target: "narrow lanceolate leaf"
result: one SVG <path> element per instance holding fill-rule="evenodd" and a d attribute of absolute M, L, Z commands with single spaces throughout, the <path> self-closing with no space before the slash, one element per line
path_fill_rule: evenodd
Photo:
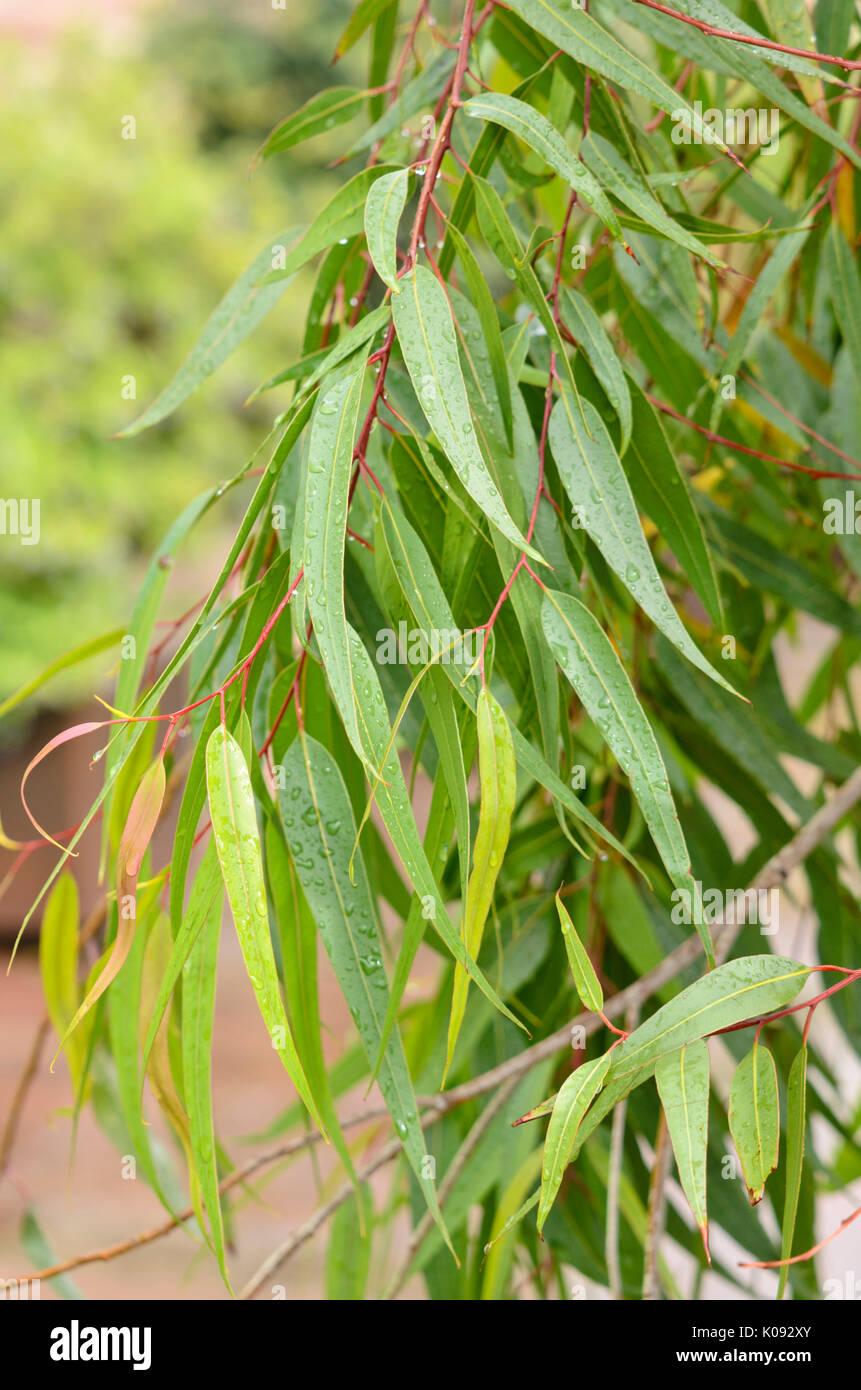
<path fill-rule="evenodd" d="M 613 1052 L 611 1079 L 625 1079 L 643 1069 L 641 1080 L 645 1079 L 659 1057 L 726 1027 L 779 1010 L 791 1002 L 811 973 L 812 968 L 790 958 L 768 955 L 760 955 L 730 960 L 694 982 L 637 1028 Z"/>
<path fill-rule="evenodd" d="M 303 558 L 308 606 L 326 674 L 349 738 L 361 756 L 348 645 L 344 589 L 344 554 L 354 442 L 365 367 L 365 354 L 328 385 L 323 386 L 310 428 L 306 469 Z"/>
<path fill-rule="evenodd" d="M 359 0 L 359 4 L 355 8 L 339 40 L 335 53 L 335 59 L 339 58 L 349 51 L 371 24 L 392 4 L 395 0 Z"/>
<path fill-rule="evenodd" d="M 558 1192 L 565 1169 L 568 1165 L 581 1123 L 589 1107 L 601 1088 L 610 1066 L 611 1054 L 606 1052 L 602 1057 L 581 1064 L 565 1082 L 557 1095 L 549 1123 L 545 1141 L 537 1226 L 540 1233 Z"/>
<path fill-rule="evenodd" d="M 397 274 L 397 233 L 407 196 L 410 174 L 410 170 L 405 168 L 379 178 L 371 187 L 365 204 L 364 223 L 369 252 L 379 276 L 396 294 L 400 291 Z"/>
<path fill-rule="evenodd" d="M 610 642 L 593 615 L 578 599 L 547 589 L 542 606 L 542 622 L 551 650 L 593 721 L 597 725 L 627 777 L 666 868 L 675 886 L 693 894 L 694 884 L 690 874 L 690 859 L 663 760 L 650 724 L 628 676 Z M 699 910 L 693 914 L 709 960 L 713 960 L 710 935 Z"/>
<path fill-rule="evenodd" d="M 189 1120 L 173 1076 L 169 1037 L 170 1015 L 166 1014 L 157 1028 L 153 1045 L 148 1058 L 146 1073 L 152 1094 L 181 1145 L 187 1163 L 191 1201 L 201 1229 L 205 1231 L 199 1178 L 192 1150 Z M 160 973 L 169 955 L 171 943 L 170 920 L 165 912 L 159 912 L 152 924 L 147 941 L 139 992 L 140 1004 L 139 1031 L 143 1030 Z M 134 1019 L 138 1011 L 131 1011 Z"/>
<path fill-rule="evenodd" d="M 223 1278 L 227 1283 L 222 1212 L 219 1190 L 212 1102 L 212 1048 L 218 948 L 221 923 L 223 894 L 220 890 L 212 899 L 201 930 L 192 945 L 182 970 L 182 1062 L 183 1086 L 188 1112 L 192 1160 L 209 1226 L 210 1236 Z"/>
<path fill-rule="evenodd" d="M 589 170 L 574 154 L 550 121 L 528 103 L 498 92 L 486 92 L 473 97 L 461 108 L 466 115 L 501 125 L 523 140 L 577 192 L 579 198 L 591 208 L 609 229 L 613 237 L 627 247 L 627 242 L 617 216 L 598 181 Z"/>
<path fill-rule="evenodd" d="M 495 303 L 486 279 L 467 241 L 450 221 L 448 231 L 462 266 L 470 298 L 479 318 L 499 404 L 499 409 L 509 451 L 513 449 L 513 429 L 511 388 L 507 358 Z"/>
<path fill-rule="evenodd" d="M 861 391 L 861 285 L 856 256 L 835 219 L 826 239 L 824 249 L 824 259 L 830 283 L 833 308 L 851 360 L 858 390 Z"/>
<path fill-rule="evenodd" d="M 462 932 L 467 951 L 474 960 L 478 957 L 485 924 L 492 903 L 495 886 L 508 842 L 512 815 L 516 799 L 516 772 L 513 745 L 507 718 L 495 698 L 483 687 L 478 697 L 477 720 L 481 807 L 473 854 L 473 866 L 468 885 Z M 455 970 L 452 1005 L 447 1044 L 446 1074 L 450 1066 L 465 1011 L 469 978 L 463 966 L 457 964 Z"/>
<path fill-rule="evenodd" d="M 631 441 L 625 456 L 624 467 L 639 509 L 650 517 L 696 591 L 714 624 L 722 622 L 722 606 L 713 563 L 685 473 L 673 453 L 659 417 L 638 386 L 631 381 L 632 427 Z"/>
<path fill-rule="evenodd" d="M 116 876 L 118 927 L 110 957 L 69 1024 L 60 1044 L 59 1053 L 66 1040 L 116 977 L 128 956 L 135 935 L 137 911 L 136 890 L 141 865 L 160 813 L 165 789 L 165 772 L 163 759 L 160 755 L 146 771 L 132 801 L 117 853 Z"/>
<path fill-rule="evenodd" d="M 49 1015 L 58 1038 L 62 1038 L 77 1009 L 79 994 L 77 979 L 79 912 L 79 903 L 76 879 L 67 871 L 60 875 L 46 902 L 39 933 L 39 957 L 42 986 Z M 67 1040 L 66 1055 L 74 1091 L 76 1095 L 86 1052 L 86 1039 L 84 1030 Z"/>
<path fill-rule="evenodd" d="M 393 299 L 393 312 L 398 338 L 413 385 L 426 418 L 467 491 L 486 516 L 509 541 L 541 563 L 541 557 L 529 545 L 507 510 L 481 453 L 468 401 L 459 359 L 455 329 L 445 292 L 431 271 L 419 266 L 400 281 L 402 292 Z"/>
<path fill-rule="evenodd" d="M 709 1070 L 709 1053 L 707 1043 L 698 1039 L 678 1051 L 659 1058 L 655 1070 L 656 1084 L 666 1117 L 681 1184 L 702 1237 L 706 1256 L 710 1263 L 706 1188 L 708 1132 Z"/>
<path fill-rule="evenodd" d="M 7 714 L 57 674 L 88 660 L 95 655 L 119 646 L 121 639 L 126 635 L 124 629 L 116 629 L 76 646 L 50 663 L 37 675 L 0 703 L 0 719 Z"/>
<path fill-rule="evenodd" d="M 728 1117 L 730 1130 L 741 1166 L 751 1205 L 755 1205 L 762 1199 L 767 1178 L 778 1164 L 780 1122 L 777 1074 L 773 1057 L 766 1047 L 756 1043 L 737 1067 L 730 1087 Z"/>
<path fill-rule="evenodd" d="M 276 246 L 289 246 L 295 240 L 298 228 L 290 228 L 266 246 L 229 289 L 213 312 L 185 362 L 153 403 L 135 420 L 118 433 L 120 438 L 134 435 L 164 419 L 195 391 L 231 354 L 271 309 L 289 285 L 291 276 L 282 278 L 276 283 L 263 286 L 258 282 L 272 268 Z"/>
<path fill-rule="evenodd" d="M 633 54 L 586 11 L 563 0 L 511 0 L 511 8 L 532 26 L 584 66 L 648 100 L 667 113 L 684 112 L 692 131 L 696 132 L 704 143 L 713 143 L 728 153 L 728 148 L 720 138 L 712 141 L 698 112 L 651 67 Z"/>
<path fill-rule="evenodd" d="M 245 964 L 262 1016 L 276 1050 L 314 1122 L 324 1129 L 294 1045 L 281 997 L 270 932 L 259 835 L 250 775 L 238 741 L 221 725 L 209 737 L 206 759 L 207 784 L 214 839 L 224 882 Z"/>
<path fill-rule="evenodd" d="M 735 690 L 701 653 L 688 634 L 667 595 L 642 528 L 631 489 L 613 442 L 598 412 L 589 400 L 581 402 L 583 414 L 564 387 L 550 419 L 549 438 L 562 481 L 578 519 L 635 599 L 655 624 L 693 664 L 735 695 Z"/>
<path fill-rule="evenodd" d="M 562 313 L 564 321 L 577 342 L 602 386 L 619 419 L 621 430 L 620 454 L 624 454 L 629 445 L 632 429 L 632 406 L 630 393 L 622 365 L 608 334 L 596 312 L 585 298 L 574 290 L 562 287 Z"/>
<path fill-rule="evenodd" d="M 277 125 L 266 138 L 256 157 L 266 159 L 277 153 L 283 152 L 312 137 L 346 123 L 361 110 L 367 99 L 367 93 L 353 87 L 339 86 L 320 91 L 298 110 Z"/>
<path fill-rule="evenodd" d="M 300 733 L 283 757 L 284 785 L 279 792 L 279 805 L 288 843 L 302 887 L 370 1063 L 376 1061 L 389 994 L 373 900 L 362 854 L 356 851 L 351 879 L 350 864 L 357 830 L 344 780 L 331 754 L 312 738 Z M 434 1185 L 423 1162 L 427 1150 L 417 1116 L 418 1108 L 399 1032 L 396 1026 L 392 1029 L 378 1073 L 378 1082 L 408 1160 L 434 1218 L 444 1231 Z"/>
<path fill-rule="evenodd" d="M 569 963 L 577 992 L 583 1007 L 598 1014 L 603 1010 L 603 992 L 591 961 L 577 933 L 572 920 L 558 892 L 556 904 Z"/>
<path fill-rule="evenodd" d="M 803 1170 L 805 1143 L 807 1067 L 807 1047 L 805 1043 L 796 1056 L 789 1072 L 786 1134 L 787 1140 L 786 1181 L 782 1227 L 781 1259 L 786 1260 L 791 1256 Z M 777 1300 L 782 1300 L 788 1277 L 788 1265 L 783 1265 L 780 1270 Z"/>

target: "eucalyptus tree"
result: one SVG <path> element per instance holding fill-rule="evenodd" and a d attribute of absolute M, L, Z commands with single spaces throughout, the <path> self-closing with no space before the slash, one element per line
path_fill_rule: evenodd
<path fill-rule="evenodd" d="M 229 1288 L 253 1297 L 308 1235 L 327 1241 L 330 1297 L 393 1297 L 407 1284 L 441 1300 L 570 1297 L 599 1284 L 618 1297 L 719 1296 L 729 1285 L 817 1299 L 815 1199 L 858 1173 L 857 1103 L 840 1081 L 858 1035 L 858 712 L 851 669 L 861 647 L 857 509 L 861 296 L 858 268 L 858 25 L 846 0 L 765 0 L 726 8 L 719 0 L 465 1 L 360 0 L 337 52 L 368 55 L 366 86 L 329 85 L 272 129 L 258 160 L 287 159 L 302 141 L 337 159 L 338 188 L 306 226 L 275 235 L 223 298 L 184 365 L 125 435 L 160 425 L 269 314 L 297 315 L 299 275 L 313 269 L 301 360 L 278 363 L 255 394 L 272 403 L 272 428 L 252 460 L 189 503 L 156 551 L 131 615 L 107 714 L 60 736 L 100 734 L 101 791 L 70 836 L 35 830 L 62 850 L 38 898 L 46 999 L 77 1100 L 108 1116 L 171 1215 L 209 1246 Z M 261 1022 L 286 1071 L 266 1135 L 274 1148 L 243 1164 L 211 1105 L 211 1049 L 220 933 L 235 929 Z M 229 1270 L 224 1235 L 240 1180 L 326 1139 L 338 1171 L 331 1199 L 242 1282 Z M 174 554 L 237 493 L 245 509 L 214 586 L 156 642 Z M 101 838 L 105 907 L 84 931 L 67 860 L 84 834 Z M 338 1058 L 324 1060 L 316 969 L 324 950 L 353 1019 Z M 156 1153 L 143 1119 L 153 1101 L 165 1111 L 177 1152 Z M 162 863 L 149 842 L 170 801 L 179 805 L 171 855 Z M 827 999 L 845 1057 L 820 1047 L 815 1010 Z M 817 929 L 807 950 L 793 950 L 792 909 L 803 901 Z M 433 991 L 407 992 L 420 948 L 435 965 Z M 354 1127 L 373 1119 L 386 1136 L 359 1162 Z M 816 625 L 816 659 L 800 678 L 791 660 Z M 413 1235 L 395 1259 L 386 1232 L 406 1212 Z M 102 953 L 87 975 L 83 937 L 97 936 Z M 738 1268 L 738 1247 L 774 1275 Z M 744 835 L 727 830 L 726 806 L 742 814 Z"/>

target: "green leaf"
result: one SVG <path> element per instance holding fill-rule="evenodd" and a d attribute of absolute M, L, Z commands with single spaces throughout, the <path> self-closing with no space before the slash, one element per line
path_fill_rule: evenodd
<path fill-rule="evenodd" d="M 53 661 L 38 675 L 21 687 L 4 701 L 0 702 L 0 719 L 7 714 L 57 674 L 73 667 L 104 651 L 118 646 L 125 633 L 125 629 L 116 629 L 79 645 Z"/>
<path fill-rule="evenodd" d="M 605 224 L 614 238 L 627 248 L 627 243 L 617 216 L 598 182 L 583 163 L 575 156 L 553 125 L 532 106 L 511 96 L 496 92 L 486 92 L 470 98 L 461 108 L 467 116 L 494 122 L 506 128 L 525 142 L 568 183 Z"/>
<path fill-rule="evenodd" d="M 655 1066 L 655 1079 L 666 1119 L 682 1187 L 703 1240 L 706 1256 L 710 1263 L 706 1187 L 708 1138 L 709 1066 L 709 1050 L 704 1040 L 696 1040 L 679 1050 L 660 1057 Z"/>
<path fill-rule="evenodd" d="M 621 363 L 606 330 L 589 302 L 575 290 L 562 286 L 562 317 L 584 354 L 618 416 L 621 428 L 620 454 L 624 454 L 630 445 L 632 430 L 632 411 L 631 396 Z"/>
<path fill-rule="evenodd" d="M 642 529 L 631 489 L 609 433 L 594 406 L 588 401 L 582 401 L 583 418 L 565 387 L 551 415 L 549 437 L 559 473 L 577 518 L 643 610 L 655 624 L 694 665 L 735 696 L 736 691 L 699 651 L 684 627 L 663 586 L 656 565 Z"/>
<path fill-rule="evenodd" d="M 343 565 L 355 435 L 366 362 L 365 356 L 321 390 L 309 433 L 305 489 L 303 562 L 305 573 L 304 584 L 309 611 L 326 673 L 350 741 L 362 757 L 355 707 L 346 624 Z"/>
<path fill-rule="evenodd" d="M 371 24 L 392 4 L 394 0 L 359 0 L 338 42 L 333 61 L 341 57 L 351 49 Z"/>
<path fill-rule="evenodd" d="M 212 1104 L 212 1051 L 217 965 L 223 898 L 220 890 L 213 893 L 201 929 L 192 943 L 182 969 L 182 1028 L 181 1032 L 183 1089 L 188 1109 L 191 1155 L 208 1221 L 212 1245 L 225 1282 L 230 1288 L 225 1259 L 223 1219 L 218 1182 L 217 1157 Z"/>
<path fill-rule="evenodd" d="M 268 249 L 259 260 L 258 281 L 260 286 L 271 287 L 290 278 L 319 252 L 362 231 L 364 220 L 364 209 L 368 193 L 376 180 L 396 170 L 399 166 L 379 164 L 369 167 L 359 172 L 336 192 L 300 238 L 288 250 L 289 238 L 283 237 Z M 267 258 L 270 266 L 269 272 L 264 274 Z"/>
<path fill-rule="evenodd" d="M 303 890 L 370 1063 L 376 1059 L 389 995 L 375 910 L 363 859 L 358 851 L 350 862 L 357 831 L 348 792 L 331 754 L 302 730 L 283 757 L 284 785 L 279 791 L 279 805 L 288 843 Z M 380 1089 L 422 1193 L 440 1228 L 444 1230 L 432 1179 L 423 1174 L 426 1145 L 418 1118 L 417 1103 L 397 1026 L 392 1030 L 378 1073 Z"/>
<path fill-rule="evenodd" d="M 805 1043 L 794 1059 L 789 1073 L 786 1134 L 787 1138 L 787 1157 L 786 1180 L 782 1225 L 781 1259 L 786 1260 L 791 1257 L 803 1171 L 805 1145 L 807 1066 L 808 1049 Z M 784 1264 L 780 1269 L 777 1301 L 782 1301 L 788 1277 L 788 1266 Z"/>
<path fill-rule="evenodd" d="M 711 143 L 701 118 L 689 103 L 675 90 L 666 83 L 655 70 L 628 50 L 588 13 L 564 0 L 511 0 L 511 8 L 532 26 L 584 66 L 648 100 L 669 114 L 683 110 L 690 121 L 691 129 L 699 134 L 705 142 Z M 728 148 L 720 139 L 715 144 L 726 152 Z"/>
<path fill-rule="evenodd" d="M 397 232 L 406 201 L 411 170 L 404 168 L 378 179 L 371 187 L 365 204 L 364 223 L 369 253 L 379 276 L 394 293 L 400 293 L 397 265 Z"/>
<path fill-rule="evenodd" d="M 220 905 L 223 899 L 223 885 L 214 840 L 210 838 L 194 879 L 187 906 L 176 924 L 175 935 L 169 958 L 163 970 L 152 1010 L 152 1014 L 142 1049 L 142 1069 L 146 1071 L 149 1055 L 169 1001 L 192 947 L 215 909 L 216 902 Z M 205 760 L 205 742 L 202 737 L 201 746 Z"/>
<path fill-rule="evenodd" d="M 672 882 L 685 891 L 693 891 L 688 851 L 671 792 L 666 771 L 653 731 L 632 685 L 608 638 L 587 608 L 571 596 L 549 590 L 545 594 L 542 610 L 543 627 L 553 654 L 616 757 L 627 777 Z M 713 958 L 708 926 L 698 919 L 697 927 L 709 960 Z"/>
<path fill-rule="evenodd" d="M 185 362 L 154 402 L 136 420 L 117 433 L 120 438 L 132 436 L 164 419 L 189 397 L 232 353 L 235 349 L 256 327 L 288 287 L 293 274 L 304 261 L 299 261 L 292 272 L 287 272 L 274 284 L 260 284 L 262 277 L 272 266 L 276 248 L 280 244 L 289 245 L 297 230 L 290 228 L 263 249 L 226 293 L 210 317 Z M 310 231 L 299 245 L 304 245 L 310 237 Z"/>
<path fill-rule="evenodd" d="M 591 961 L 577 933 L 572 920 L 558 892 L 556 896 L 556 904 L 569 963 L 577 992 L 583 1007 L 595 1013 L 601 1014 L 603 1009 L 603 992 Z"/>
<path fill-rule="evenodd" d="M 272 1043 L 316 1125 L 324 1129 L 295 1048 L 280 993 L 271 938 L 263 874 L 261 848 L 250 775 L 241 749 L 235 738 L 220 724 L 208 739 L 206 758 L 207 788 L 216 850 L 246 969 Z"/>
<path fill-rule="evenodd" d="M 512 399 L 508 365 L 497 310 L 486 279 L 466 240 L 451 222 L 448 231 L 462 266 L 471 299 L 479 318 L 498 400 L 499 411 L 510 453 L 513 447 Z"/>
<path fill-rule="evenodd" d="M 537 1227 L 540 1234 L 559 1189 L 565 1169 L 568 1165 L 581 1123 L 589 1107 L 602 1087 L 611 1062 L 611 1053 L 606 1053 L 600 1057 L 581 1064 L 564 1083 L 556 1098 L 548 1127 L 544 1148 Z"/>
<path fill-rule="evenodd" d="M 478 695 L 477 719 L 480 789 L 480 814 L 473 851 L 473 865 L 467 890 L 462 931 L 466 949 L 474 960 L 478 958 L 486 920 L 491 908 L 496 883 L 509 839 L 511 820 L 516 800 L 516 770 L 512 739 L 506 715 L 485 686 Z M 444 1080 L 452 1061 L 466 1006 L 469 978 L 465 969 L 457 964 L 455 971 Z"/>
<path fill-rule="evenodd" d="M 108 960 L 69 1024 L 59 1046 L 57 1056 L 69 1037 L 115 978 L 128 957 L 134 939 L 137 920 L 136 888 L 141 864 L 161 811 L 165 790 L 165 769 L 161 754 L 147 769 L 132 801 L 124 831 L 117 851 L 116 880 L 118 915 L 118 929 Z"/>
<path fill-rule="evenodd" d="M 748 1019 L 754 1019 L 788 1006 L 814 969 L 790 958 L 768 955 L 760 955 L 730 960 L 694 982 L 642 1024 L 614 1050 L 611 1079 L 625 1079 L 644 1067 L 651 1069 L 658 1058 L 695 1040 Z"/>
<path fill-rule="evenodd" d="M 46 901 L 39 932 L 39 959 L 42 987 L 48 1012 L 58 1039 L 63 1037 L 77 1009 L 79 997 L 78 963 L 79 900 L 76 880 L 70 872 L 63 871 Z M 86 1029 L 68 1038 L 65 1051 L 74 1093 L 78 1094 L 88 1047 Z"/>
<path fill-rule="evenodd" d="M 509 541 L 543 564 L 542 558 L 528 543 L 505 508 L 480 450 L 470 410 L 458 356 L 456 334 L 445 292 L 431 271 L 419 266 L 400 281 L 402 292 L 393 299 L 393 312 L 398 338 L 410 376 L 424 414 L 466 490 L 487 517 Z"/>
<path fill-rule="evenodd" d="M 748 351 L 757 329 L 762 323 L 766 309 L 781 282 L 797 259 L 810 233 L 807 227 L 789 234 L 780 241 L 757 277 L 756 283 L 746 300 L 720 369 L 721 377 L 737 373 Z M 708 424 L 712 431 L 717 429 L 725 401 L 721 391 L 716 391 Z M 859 310 L 861 307 L 861 290 L 857 285 L 857 273 L 855 271 Z M 815 200 L 812 198 L 802 214 L 802 221 Z M 861 340 L 856 331 L 856 339 L 861 345 Z"/>
<path fill-rule="evenodd" d="M 778 1161 L 780 1122 L 777 1074 L 773 1057 L 767 1048 L 755 1042 L 751 1050 L 738 1065 L 730 1087 L 728 1115 L 730 1131 L 736 1147 L 751 1205 L 756 1205 L 762 1198 L 767 1177 L 776 1168 Z"/>
<path fill-rule="evenodd" d="M 353 87 L 335 86 L 324 90 L 316 94 L 298 110 L 281 122 L 271 131 L 257 153 L 256 158 L 266 159 L 277 153 L 281 153 L 312 137 L 346 123 L 359 113 L 367 100 L 367 93 Z"/>
<path fill-rule="evenodd" d="M 637 385 L 631 381 L 632 417 L 631 442 L 624 460 L 625 470 L 638 507 L 650 517 L 696 591 L 715 625 L 722 623 L 722 605 L 710 551 L 706 543 L 698 512 L 694 504 L 687 478 L 668 442 L 661 420 Z"/>
<path fill-rule="evenodd" d="M 831 296 L 834 312 L 850 356 L 856 380 L 857 390 L 861 392 L 861 286 L 856 257 L 838 223 L 834 220 L 824 244 L 824 260 L 831 289 Z"/>
<path fill-rule="evenodd" d="M 20 1228 L 20 1236 L 21 1244 L 35 1267 L 40 1268 L 50 1267 L 58 1263 L 57 1257 L 47 1240 L 32 1208 L 28 1207 L 23 1215 Z M 73 1301 L 84 1301 L 86 1296 L 68 1275 L 58 1275 L 47 1281 L 62 1299 Z"/>

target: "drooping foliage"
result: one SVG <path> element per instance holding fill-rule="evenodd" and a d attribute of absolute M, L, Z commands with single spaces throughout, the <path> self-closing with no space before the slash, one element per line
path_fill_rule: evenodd
<path fill-rule="evenodd" d="M 265 315 L 306 315 L 302 359 L 277 363 L 257 395 L 272 404 L 272 431 L 229 481 L 191 500 L 156 552 L 130 618 L 111 707 L 102 786 L 39 895 L 46 997 L 81 1106 L 94 1078 L 123 1122 L 144 1174 L 171 1212 L 188 1199 L 223 1274 L 234 1156 L 210 1100 L 218 933 L 235 927 L 262 1024 L 286 1069 L 267 1137 L 325 1133 L 348 1188 L 330 1230 L 328 1292 L 357 1299 L 396 1291 L 417 1274 L 432 1298 L 511 1299 L 528 1279 L 541 1296 L 571 1296 L 572 1273 L 623 1296 L 753 1287 L 735 1252 L 766 1265 L 812 1247 L 815 1197 L 858 1173 L 853 1108 L 835 1109 L 835 1066 L 798 998 L 820 964 L 837 971 L 822 980 L 847 1053 L 859 1042 L 857 959 L 861 921 L 849 884 L 861 820 L 849 796 L 844 837 L 822 832 L 790 850 L 792 881 L 772 861 L 857 768 L 861 746 L 851 669 L 861 647 L 861 550 L 855 526 L 861 373 L 858 27 L 845 0 L 752 3 L 529 0 L 464 5 L 453 29 L 427 0 L 360 0 L 338 48 L 368 47 L 367 89 L 333 85 L 275 124 L 254 177 L 307 141 L 342 132 L 343 184 L 309 224 L 275 236 L 223 297 L 185 364 L 125 434 L 158 425 L 218 368 Z M 239 492 L 246 510 L 212 590 L 177 623 L 167 664 L 149 662 L 159 618 L 170 614 L 169 565 L 188 533 Z M 80 927 L 67 858 L 83 835 L 100 836 L 107 877 L 101 972 L 84 981 L 75 965 Z M 343 1095 L 374 1080 L 392 1128 L 391 1203 L 374 1198 L 344 1122 Z M 316 961 L 326 953 L 355 1025 L 338 1059 L 324 1061 Z M 172 1166 L 151 1149 L 140 1108 L 144 1075 L 178 1140 Z M 755 1287 L 817 1298 L 815 1265 L 801 1260 Z M 408 1200 L 415 1236 L 399 1267 L 382 1236 L 401 1199 Z M 171 857 L 159 863 L 148 846 L 163 798 L 180 807 Z M 421 946 L 437 954 L 434 993 L 407 990 Z M 793 930 L 800 894 L 818 931 L 803 954 Z M 293 277 L 310 264 L 318 277 L 309 304 L 297 303 Z M 676 1177 L 680 1192 L 656 1230 L 659 1188 Z"/>

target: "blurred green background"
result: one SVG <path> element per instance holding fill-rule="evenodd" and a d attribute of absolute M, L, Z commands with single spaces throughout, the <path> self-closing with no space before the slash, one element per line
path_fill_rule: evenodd
<path fill-rule="evenodd" d="M 153 4 L 132 0 L 104 0 L 89 9 L 47 0 L 34 29 L 21 5 L 0 17 L 0 139 L 4 154 L 0 166 L 0 498 L 40 498 L 41 543 L 0 547 L 0 700 L 70 647 L 126 622 L 143 569 L 172 518 L 204 487 L 233 473 L 257 446 L 290 392 L 284 387 L 244 409 L 249 391 L 299 354 L 298 328 L 311 280 L 300 277 L 244 347 L 179 412 L 156 429 L 129 440 L 110 439 L 154 398 L 180 364 L 221 295 L 270 237 L 309 219 L 339 181 L 324 165 L 340 153 L 321 140 L 249 171 L 252 155 L 270 129 L 323 85 L 352 79 L 349 60 L 333 72 L 329 62 L 351 6 L 347 0 L 289 0 L 282 10 L 263 0 Z M 228 530 L 245 497 L 240 488 L 187 546 L 172 582 L 166 616 L 199 598 L 229 539 Z M 105 657 L 57 678 L 26 706 L 57 705 L 87 694 L 106 672 Z M 123 399 L 123 378 L 135 377 L 136 400 Z M 135 117 L 136 139 L 122 139 L 123 119 Z"/>

